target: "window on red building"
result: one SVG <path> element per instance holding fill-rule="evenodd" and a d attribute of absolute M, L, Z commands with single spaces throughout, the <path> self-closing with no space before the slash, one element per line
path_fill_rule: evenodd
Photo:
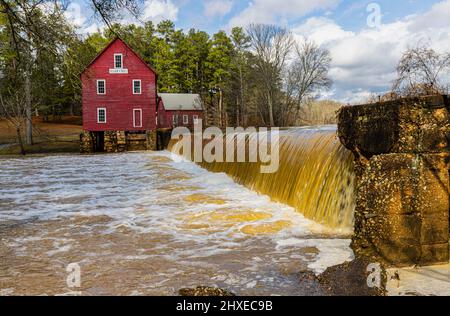
<path fill-rule="evenodd" d="M 106 108 L 98 108 L 97 111 L 97 123 L 106 123 Z"/>
<path fill-rule="evenodd" d="M 102 95 L 106 94 L 106 80 L 102 79 L 101 80 L 97 80 L 97 94 Z"/>
<path fill-rule="evenodd" d="M 133 94 L 141 94 L 141 80 L 133 80 Z"/>
<path fill-rule="evenodd" d="M 123 58 L 122 54 L 114 54 L 114 65 L 116 69 L 122 69 L 123 67 Z"/>

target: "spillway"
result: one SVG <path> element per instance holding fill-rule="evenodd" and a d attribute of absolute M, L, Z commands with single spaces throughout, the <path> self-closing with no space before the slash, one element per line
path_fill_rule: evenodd
<path fill-rule="evenodd" d="M 261 173 L 261 162 L 198 162 L 202 167 L 213 172 L 224 172 L 233 178 L 236 182 L 262 194 L 270 196 L 272 200 L 292 206 L 306 217 L 329 227 L 343 229 L 349 229 L 353 228 L 354 212 L 354 173 L 352 153 L 343 147 L 337 138 L 335 126 L 324 126 L 312 128 L 293 128 L 279 131 L 279 169 L 274 173 Z M 246 146 L 247 156 L 251 155 L 248 144 L 253 138 L 257 137 L 257 132 L 245 138 L 238 138 L 236 134 L 232 139 L 228 138 L 228 142 L 233 141 L 235 147 Z M 178 140 L 172 140 L 169 145 L 169 150 L 173 150 Z"/>

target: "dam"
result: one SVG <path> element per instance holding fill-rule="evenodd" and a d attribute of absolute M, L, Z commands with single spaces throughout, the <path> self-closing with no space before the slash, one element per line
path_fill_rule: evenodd
<path fill-rule="evenodd" d="M 251 162 L 207 162 L 203 160 L 199 165 L 210 171 L 218 173 L 223 172 L 230 176 L 237 182 L 259 193 L 270 196 L 273 201 L 284 203 L 295 208 L 306 217 L 318 223 L 334 228 L 351 232 L 353 228 L 354 200 L 354 183 L 353 154 L 342 146 L 337 136 L 335 126 L 326 126 L 322 127 L 285 129 L 279 132 L 279 167 L 275 173 L 261 173 L 261 161 Z M 244 147 L 249 156 L 249 143 L 259 135 L 250 133 L 247 138 L 236 135 L 227 139 L 227 145 L 233 147 Z M 168 149 L 173 151 L 176 140 L 172 140 Z M 230 141 L 235 143 L 230 145 Z"/>
<path fill-rule="evenodd" d="M 357 256 L 364 256 L 378 260 L 388 265 L 399 266 L 449 264 L 449 181 L 450 159 L 450 104 L 448 95 L 434 95 L 422 97 L 408 98 L 385 102 L 343 108 L 339 114 L 339 136 L 344 146 L 353 152 L 355 159 L 356 181 L 356 192 L 355 229 L 352 242 L 352 246 Z"/>
<path fill-rule="evenodd" d="M 260 163 L 218 162 L 199 162 L 201 166 L 210 171 L 226 173 L 238 183 L 259 193 L 268 195 L 274 201 L 289 205 L 309 219 L 332 228 L 354 231 L 352 247 L 357 256 L 363 256 L 390 266 L 429 265 L 449 262 L 449 150 L 450 129 L 448 96 L 427 96 L 366 105 L 344 107 L 340 112 L 338 134 L 335 127 L 295 128 L 279 131 L 279 169 L 273 173 L 260 173 Z M 259 134 L 255 133 L 243 138 L 233 137 L 231 147 L 243 147 L 250 151 L 248 143 Z M 177 141 L 172 139 L 168 149 L 173 149 Z"/>

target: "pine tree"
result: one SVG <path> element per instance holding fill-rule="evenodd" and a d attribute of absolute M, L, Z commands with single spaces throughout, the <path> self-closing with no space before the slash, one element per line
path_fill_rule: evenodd
<path fill-rule="evenodd" d="M 210 78 L 209 86 L 210 90 L 218 95 L 218 101 L 216 113 L 216 122 L 221 126 L 227 126 L 226 107 L 224 96 L 224 91 L 226 83 L 230 76 L 230 71 L 231 57 L 233 49 L 233 46 L 230 39 L 224 31 L 220 31 L 214 35 L 211 44 L 211 48 L 207 60 L 207 67 L 209 72 Z M 215 108 L 212 103 L 213 109 Z"/>
<path fill-rule="evenodd" d="M 233 89 L 231 91 L 236 101 L 236 105 L 234 113 L 236 125 L 246 126 L 247 109 L 245 101 L 246 83 L 249 69 L 248 68 L 248 57 L 249 53 L 248 50 L 250 46 L 250 38 L 246 35 L 244 30 L 239 27 L 232 28 L 231 39 L 234 47 L 231 65 Z"/>

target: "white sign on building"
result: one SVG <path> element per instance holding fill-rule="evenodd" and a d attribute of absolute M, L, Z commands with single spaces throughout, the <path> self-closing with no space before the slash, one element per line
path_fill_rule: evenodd
<path fill-rule="evenodd" d="M 128 69 L 118 68 L 116 69 L 109 69 L 109 73 L 112 74 L 128 74 Z"/>

